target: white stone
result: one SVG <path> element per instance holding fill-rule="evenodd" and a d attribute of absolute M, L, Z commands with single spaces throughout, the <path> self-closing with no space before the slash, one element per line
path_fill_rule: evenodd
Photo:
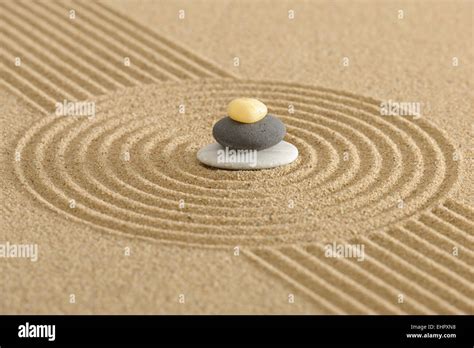
<path fill-rule="evenodd" d="M 282 141 L 274 146 L 260 151 L 250 150 L 231 150 L 217 143 L 206 145 L 197 152 L 197 159 L 202 163 L 206 165 L 222 169 L 241 170 L 248 170 L 265 169 L 277 167 L 289 164 L 296 160 L 298 156 L 298 149 L 293 145 L 284 141 Z"/>

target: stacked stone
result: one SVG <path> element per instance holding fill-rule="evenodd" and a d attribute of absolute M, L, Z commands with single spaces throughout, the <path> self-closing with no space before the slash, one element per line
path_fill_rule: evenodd
<path fill-rule="evenodd" d="M 273 168 L 291 163 L 298 157 L 298 151 L 296 147 L 282 140 L 286 133 L 286 126 L 276 117 L 269 114 L 266 105 L 257 99 L 249 98 L 239 98 L 231 101 L 227 109 L 227 116 L 218 121 L 213 128 L 212 133 L 217 143 L 208 145 L 198 151 L 197 157 L 199 161 L 207 165 L 224 169 L 235 169 L 240 170 Z"/>
<path fill-rule="evenodd" d="M 277 144 L 282 141 L 286 133 L 286 126 L 277 118 L 267 113 L 267 108 L 265 104 L 256 99 L 248 98 L 238 98 L 230 102 L 227 109 L 228 117 L 224 117 L 213 126 L 213 135 L 217 142 L 223 146 L 231 149 L 244 150 L 263 150 Z"/>

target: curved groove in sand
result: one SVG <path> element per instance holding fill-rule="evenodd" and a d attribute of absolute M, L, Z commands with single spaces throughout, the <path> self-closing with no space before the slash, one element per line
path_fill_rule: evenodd
<path fill-rule="evenodd" d="M 315 125 L 311 123 L 306 122 L 307 127 L 314 128 L 312 129 L 317 129 L 319 125 Z M 366 141 L 370 141 L 367 137 L 359 132 L 356 133 L 358 133 L 362 136 L 361 137 L 365 138 Z M 323 120 L 318 119 L 319 122 L 318 123 L 324 124 L 325 121 Z M 340 134 L 336 133 L 335 132 L 334 136 L 340 136 Z M 306 121 L 298 120 L 298 122 L 304 122 Z M 321 128 L 319 127 L 318 131 L 321 132 Z M 287 116 L 280 116 L 284 118 Z M 380 164 L 376 164 L 377 167 Z M 314 183 L 314 178 L 312 178 L 313 180 Z M 370 149 L 369 147 L 369 151 L 370 153 Z M 292 121 L 291 119 L 288 120 Z M 335 128 L 333 127 L 332 127 L 333 129 Z M 346 141 L 348 141 L 347 138 Z M 229 98 L 231 97 L 230 95 Z M 319 181 L 318 184 L 320 183 Z M 227 185 L 227 182 L 226 183 Z"/>
<path fill-rule="evenodd" d="M 392 173 L 392 170 L 386 170 L 386 172 Z M 380 179 L 379 178 L 376 178 L 372 180 L 375 181 L 376 179 Z M 397 172 L 397 170 L 393 170 L 396 172 Z M 409 163 L 411 162 L 406 161 Z M 414 186 L 414 184 L 411 185 Z"/>
<path fill-rule="evenodd" d="M 78 152 L 81 153 L 82 151 L 81 152 L 80 148 Z M 100 151 L 103 152 L 107 150 L 105 150 Z M 90 162 L 93 163 L 93 162 L 94 161 Z M 79 138 L 81 138 L 80 136 Z M 64 139 L 64 138 L 63 137 L 63 139 Z M 62 157 L 62 154 L 61 155 Z M 86 179 L 86 181 L 87 181 L 87 180 Z"/>
<path fill-rule="evenodd" d="M 112 163 L 108 160 L 111 158 L 119 158 L 121 153 L 120 150 L 120 143 L 127 143 L 126 147 L 129 147 L 133 142 L 129 139 L 123 139 L 120 137 L 121 133 L 127 133 L 122 129 L 116 128 L 101 134 L 101 131 L 106 127 L 94 127 L 98 132 L 85 129 L 76 128 L 76 132 L 80 130 L 84 133 L 84 137 L 75 137 L 80 140 L 80 149 L 79 153 L 85 154 L 87 149 L 89 153 L 93 147 L 88 145 L 93 142 L 101 145 L 97 150 L 101 154 L 110 154 L 111 156 L 100 157 L 100 160 L 109 165 L 102 166 L 105 176 L 105 180 L 113 180 L 120 187 L 124 187 L 129 188 L 142 195 L 148 195 L 156 201 L 156 196 L 150 194 L 149 190 L 155 188 L 159 190 L 150 192 L 161 196 L 167 193 L 173 193 L 174 191 L 160 185 L 156 185 L 152 182 L 146 182 L 148 191 L 144 190 L 137 190 L 135 186 L 129 185 L 130 180 L 138 180 L 140 173 L 131 172 L 127 179 L 121 181 L 115 178 L 117 174 L 113 172 Z M 149 127 L 141 125 L 134 133 L 134 137 L 142 138 L 145 134 L 150 132 Z M 84 163 L 93 164 L 94 160 L 87 162 L 87 159 L 81 157 Z M 169 144 L 168 137 L 163 141 L 162 139 L 163 146 Z M 236 204 L 242 204 L 245 200 L 239 199 Z M 106 142 L 97 141 L 105 136 Z M 110 139 L 108 138 L 119 135 L 118 139 Z M 153 130 L 151 136 L 156 135 L 156 130 Z M 244 196 L 247 190 L 242 189 L 242 193 Z M 144 122 L 143 121 L 135 121 L 140 124 Z M 218 189 L 222 192 L 226 191 L 223 189 Z M 97 138 L 92 136 L 97 134 Z M 202 196 L 195 195 L 198 198 Z M 89 171 L 94 172 L 91 168 Z M 116 146 L 113 145 L 117 142 Z"/>
<path fill-rule="evenodd" d="M 303 292 L 329 313 L 417 313 L 424 314 L 469 312 L 473 305 L 468 297 L 472 292 L 472 286 L 463 275 L 468 274 L 472 278 L 474 215 L 472 208 L 445 197 L 457 182 L 457 164 L 449 161 L 451 148 L 443 133 L 423 120 L 416 123 L 402 119 L 392 120 L 376 119 L 378 100 L 324 88 L 313 89 L 295 83 L 231 81 L 242 86 L 216 95 L 203 93 L 194 101 L 221 98 L 243 92 L 267 93 L 269 102 L 288 125 L 289 138 L 303 153 L 294 165 L 280 169 L 280 177 L 257 180 L 257 185 L 241 188 L 242 181 L 252 181 L 252 175 L 222 177 L 220 171 L 203 174 L 187 165 L 194 157 L 196 146 L 178 134 L 174 139 L 162 138 L 158 129 L 134 128 L 129 132 L 119 124 L 104 131 L 105 122 L 82 128 L 80 122 L 47 119 L 41 132 L 32 129 L 29 136 L 20 140 L 18 147 L 33 155 L 30 167 L 40 172 L 26 177 L 23 168 L 16 167 L 19 179 L 34 196 L 52 209 L 73 219 L 109 231 L 131 233 L 181 245 L 216 246 L 242 244 L 283 244 L 300 241 L 300 237 L 291 231 L 310 223 L 314 228 L 320 219 L 292 223 L 291 217 L 307 213 L 304 209 L 290 212 L 283 206 L 277 209 L 276 222 L 254 213 L 262 206 L 278 203 L 269 189 L 275 182 L 311 192 L 315 199 L 324 198 L 315 206 L 305 207 L 335 219 L 334 206 L 342 207 L 346 214 L 357 209 L 364 213 L 349 220 L 355 229 L 369 232 L 360 220 L 390 213 L 394 208 L 390 198 L 395 192 L 417 214 L 434 206 L 433 212 L 422 213 L 419 220 L 409 220 L 405 224 L 367 242 L 379 258 L 370 258 L 367 263 L 353 263 L 344 259 L 333 262 L 310 247 L 284 248 L 263 253 L 257 249 L 245 252 L 249 257 Z M 7 19 L 14 31 L 0 28 L 3 34 L 15 39 L 20 46 L 40 58 L 41 38 L 23 29 L 36 19 L 41 32 L 52 34 L 51 52 L 62 59 L 61 65 L 42 56 L 43 63 L 17 75 L 2 71 L 2 84 L 41 111 L 51 110 L 49 98 L 63 97 L 58 88 L 80 98 L 82 91 L 97 95 L 121 86 L 104 72 L 102 68 L 118 68 L 108 60 L 118 53 L 124 54 L 124 44 L 138 53 L 131 58 L 137 65 L 115 77 L 122 81 L 149 83 L 158 80 L 233 76 L 210 62 L 100 3 L 88 4 L 81 2 L 77 5 L 91 16 L 81 29 L 73 32 L 88 53 L 78 59 L 63 48 L 63 33 L 44 22 L 51 13 L 59 16 L 62 5 L 38 5 L 33 15 L 15 13 L 25 26 Z M 48 84 L 34 77 L 46 69 L 61 73 L 67 66 L 80 74 L 72 75 L 66 89 L 56 78 Z M 238 215 L 228 214 L 243 204 L 247 193 L 260 195 L 261 206 L 242 207 Z M 94 54 L 98 42 L 107 47 L 99 54 L 100 68 L 84 59 Z M 129 167 L 113 159 L 127 150 L 133 154 Z M 401 308 L 390 301 L 402 291 L 410 298 Z M 295 115 L 285 115 L 286 101 L 301 105 Z M 154 165 L 149 158 L 177 158 L 163 167 Z M 187 212 L 176 209 L 178 197 L 186 198 Z M 446 247 L 459 247 L 459 259 L 448 256 Z M 68 207 L 68 199 L 78 198 L 77 212 L 73 213 Z M 379 222 L 380 226 L 406 217 L 396 215 Z M 340 155 L 343 148 L 348 148 L 349 161 L 341 161 Z M 213 81 L 208 86 L 224 88 L 226 83 Z M 46 140 L 48 144 L 35 150 L 36 145 Z M 426 158 L 437 164 L 436 172 Z M 289 221 L 287 231 L 281 220 Z M 283 228 L 277 234 L 270 228 Z M 91 80 L 81 78 L 84 73 L 90 76 Z M 78 169 L 73 166 L 76 161 L 82 164 Z M 264 225 L 251 226 L 255 221 Z M 44 91 L 49 102 L 44 103 Z M 393 163 L 386 161 L 392 155 Z M 328 136 L 332 130 L 335 138 Z"/>
<path fill-rule="evenodd" d="M 200 181 L 199 185 L 194 184 L 193 176 L 198 176 L 190 171 L 186 172 L 182 167 L 178 167 L 181 163 L 177 162 L 172 164 L 164 171 L 152 166 L 147 166 L 143 160 L 146 159 L 145 155 L 151 153 L 144 149 L 145 152 L 139 154 L 141 161 L 137 161 L 137 166 L 136 173 L 141 173 L 150 184 L 160 179 L 169 181 L 170 185 L 174 185 L 178 188 L 186 188 L 181 192 L 186 193 L 195 191 L 195 194 L 211 198 L 217 193 L 224 193 L 231 188 L 240 194 L 239 199 L 229 198 L 229 200 L 237 203 L 242 204 L 242 200 L 248 193 L 248 189 L 238 188 L 238 182 L 231 183 L 227 182 L 227 187 L 219 188 L 208 187 L 214 184 L 220 186 L 217 179 L 212 181 L 211 185 L 208 181 L 204 187 Z M 327 140 L 319 136 L 304 130 L 300 129 L 298 131 L 307 135 L 309 139 L 313 138 L 313 142 L 319 142 L 324 143 L 324 149 L 327 151 L 321 151 L 320 156 L 327 154 L 329 159 L 327 165 L 318 174 L 323 177 L 329 176 L 337 167 L 340 161 L 334 148 Z M 305 141 L 300 138 L 299 142 L 303 150 L 306 149 L 309 154 L 308 159 L 316 165 L 315 154 L 310 141 Z M 174 139 L 165 146 L 173 146 L 172 150 L 169 154 L 170 158 L 174 157 L 175 153 L 179 154 L 180 145 L 174 146 L 174 142 L 179 139 Z M 189 177 L 185 177 L 180 180 L 172 176 L 174 169 L 184 173 L 188 173 Z M 301 167 L 301 160 L 298 169 L 301 169 L 297 174 L 307 175 L 308 172 L 314 172 L 313 168 L 305 169 Z M 265 196 L 269 196 L 265 193 L 266 189 L 265 187 L 253 189 L 258 191 Z M 320 161 L 321 165 L 325 164 L 324 161 Z M 191 144 L 184 144 L 186 148 Z M 297 132 L 293 127 L 293 133 Z M 158 151 L 152 153 L 156 155 Z M 206 180 L 204 177 L 202 181 Z"/>
<path fill-rule="evenodd" d="M 100 152 L 102 153 L 107 152 L 110 150 L 108 149 L 102 149 Z M 82 151 L 79 151 L 80 154 Z M 95 140 L 97 139 L 92 139 Z M 122 183 L 125 184 L 127 183 Z M 81 138 L 80 136 L 79 138 Z M 90 141 L 92 141 L 91 139 Z M 114 148 L 113 146 L 112 148 Z M 107 167 L 106 165 L 105 167 Z M 87 134 L 87 131 L 86 132 Z M 117 157 L 118 159 L 118 156 Z"/>
<path fill-rule="evenodd" d="M 296 145 L 300 145 L 303 158 L 295 166 L 289 167 L 285 174 L 297 173 L 299 175 L 292 181 L 287 181 L 285 177 L 279 179 L 279 183 L 287 185 L 291 184 L 295 182 L 301 183 L 310 176 L 313 183 L 317 183 L 321 185 L 326 182 L 332 180 L 333 185 L 339 182 L 332 177 L 342 176 L 341 172 L 344 168 L 346 176 L 353 175 L 358 171 L 360 164 L 360 158 L 355 145 L 346 137 L 342 136 L 340 132 L 325 126 L 323 122 L 317 124 L 298 120 L 294 122 L 287 122 L 287 126 L 288 132 Z M 171 164 L 179 174 L 184 173 L 181 177 L 181 182 L 193 182 L 195 176 L 192 172 L 182 170 L 180 166 L 182 163 L 178 161 Z M 339 157 L 342 152 L 341 149 L 349 149 L 348 153 L 353 155 L 349 163 L 353 166 L 341 168 L 343 162 Z M 199 182 L 202 184 L 209 183 L 210 179 L 212 184 L 219 185 L 219 177 L 214 178 L 205 178 L 206 182 Z M 308 144 L 317 144 L 322 148 L 317 155 L 312 146 L 308 148 Z M 157 176 L 162 175 L 155 167 L 154 172 L 148 180 L 154 180 Z M 159 152 L 155 149 L 151 151 L 145 148 L 146 154 L 155 155 Z M 305 162 L 312 164 L 306 169 L 301 168 Z M 359 132 L 359 136 L 369 142 L 368 138 Z M 144 162 L 140 162 L 142 169 L 146 170 Z M 379 166 L 375 163 L 373 167 L 375 172 Z M 226 181 L 226 190 L 230 187 L 230 183 Z M 268 182 L 270 185 L 273 179 L 269 178 Z M 319 157 L 319 164 L 314 158 Z M 239 185 L 239 181 L 235 180 L 234 183 Z M 294 126 L 299 123 L 300 127 Z M 170 169 L 169 173 L 174 173 Z M 329 152 L 325 150 L 329 148 Z M 285 116 L 280 117 L 285 119 Z M 141 155 L 144 157 L 145 153 Z"/>
<path fill-rule="evenodd" d="M 427 147 L 429 150 L 432 147 L 434 140 L 443 143 L 444 151 L 446 153 L 451 153 L 455 149 L 449 143 L 443 142 L 444 137 L 438 130 L 422 120 L 416 121 L 424 125 L 422 126 L 429 129 L 431 134 L 428 135 L 422 132 L 423 141 L 428 142 Z M 450 172 L 454 174 L 449 176 L 447 180 L 444 182 L 444 186 L 450 187 L 456 183 L 458 175 L 457 164 L 452 161 L 448 164 L 450 167 Z M 361 97 L 358 104 L 353 101 L 350 103 L 357 105 L 365 110 L 369 111 L 374 109 L 374 107 L 361 107 L 361 100 L 369 102 L 373 104 L 378 102 L 372 100 L 372 99 Z M 439 149 L 434 149 L 434 155 L 442 162 L 437 165 L 441 166 L 440 171 L 443 171 L 445 163 L 442 157 L 440 158 L 439 153 Z M 397 119 L 392 122 L 404 125 L 409 125 L 412 130 L 416 127 L 408 121 L 403 119 Z M 340 93 L 344 95 L 344 98 L 354 98 L 353 96 L 347 93 Z M 300 94 L 309 95 L 314 94 L 314 92 L 309 93 L 307 92 Z M 269 82 L 264 84 L 267 85 L 267 84 L 271 85 L 273 84 Z M 429 138 L 432 134 L 433 139 Z M 334 100 L 334 97 L 328 99 Z M 380 122 L 384 122 L 384 120 L 380 120 Z M 392 136 L 396 136 L 393 133 Z"/>
<path fill-rule="evenodd" d="M 22 165 L 34 164 L 42 173 L 37 176 L 34 171 L 24 171 L 17 166 L 20 176 L 29 173 L 22 181 L 38 185 L 36 190 L 60 211 L 100 226 L 178 243 L 197 243 L 217 245 L 265 243 L 269 244 L 312 239 L 320 222 L 330 223 L 327 229 L 319 231 L 319 239 L 331 236 L 340 229 L 356 226 L 367 231 L 366 216 L 379 217 L 383 225 L 400 219 L 400 215 L 392 214 L 393 203 L 389 198 L 395 194 L 422 206 L 436 203 L 435 195 L 445 196 L 448 191 L 445 160 L 449 146 L 444 138 L 431 137 L 430 127 L 403 120 L 386 120 L 376 114 L 373 100 L 320 88 L 282 85 L 271 87 L 254 82 L 236 81 L 230 89 L 225 88 L 226 80 L 191 82 L 189 87 L 200 92 L 187 96 L 186 85 L 173 84 L 170 94 L 186 95 L 191 113 L 206 114 L 206 98 L 223 101 L 237 94 L 254 93 L 269 103 L 286 122 L 291 136 L 300 147 L 302 161 L 282 169 L 288 190 L 283 195 L 290 197 L 303 188 L 319 201 L 315 204 L 290 210 L 271 192 L 272 173 L 243 173 L 249 178 L 256 177 L 258 185 L 238 188 L 239 179 L 236 173 L 218 173 L 212 170 L 205 170 L 194 162 L 188 163 L 196 149 L 177 126 L 177 133 L 163 134 L 164 125 L 151 126 L 154 116 L 145 115 L 137 117 L 122 111 L 120 117 L 113 111 L 116 103 L 104 98 L 98 103 L 99 113 L 94 120 L 49 118 L 29 131 L 18 147 L 26 161 L 22 161 Z M 259 209 L 269 204 L 275 206 L 275 216 L 259 215 Z M 130 150 L 131 160 L 124 165 L 118 158 L 124 149 Z M 295 114 L 284 114 L 285 102 L 295 103 Z M 438 168 L 425 167 L 434 162 L 423 159 L 430 156 L 438 159 Z M 259 199 L 249 203 L 246 195 L 258 193 Z M 343 150 L 350 154 L 351 160 L 346 163 L 341 159 Z M 78 206 L 71 210 L 66 203 L 75 198 Z M 186 209 L 178 209 L 179 199 L 185 199 Z M 338 226 L 340 214 L 348 220 Z M 104 106 L 108 108 L 101 116 L 100 111 Z M 218 175 L 224 176 L 222 181 L 217 180 Z M 117 104 L 128 105 L 126 100 Z M 439 187 L 446 189 L 439 193 Z"/>

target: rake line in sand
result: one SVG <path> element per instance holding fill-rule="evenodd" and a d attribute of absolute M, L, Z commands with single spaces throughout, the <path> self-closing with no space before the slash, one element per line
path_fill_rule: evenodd
<path fill-rule="evenodd" d="M 473 214 L 471 208 L 450 199 L 398 230 L 397 234 L 379 236 L 373 241 L 364 237 L 364 241 L 380 254 L 380 259 L 370 258 L 367 268 L 343 259 L 329 265 L 326 259 L 319 258 L 316 249 L 298 247 L 249 250 L 247 254 L 265 268 L 270 268 L 312 298 L 322 308 L 331 313 L 350 312 L 389 313 L 428 313 L 437 312 L 450 313 L 469 312 L 472 308 L 467 296 L 472 293 L 472 285 L 463 277 L 472 261 Z M 18 39 L 6 46 L 34 54 L 27 69 L 17 69 L 9 64 L 12 55 L 2 55 L 2 84 L 17 95 L 23 96 L 28 104 L 43 112 L 52 111 L 52 101 L 59 99 L 84 97 L 84 92 L 91 96 L 138 84 L 175 79 L 200 79 L 210 77 L 236 77 L 196 54 L 100 3 L 88 5 L 83 2 L 74 3 L 78 9 L 89 15 L 76 27 L 58 31 L 54 25 L 49 24 L 47 15 L 55 14 L 57 20 L 67 24 L 67 18 L 60 16 L 67 7 L 63 2 L 55 4 L 35 3 L 30 8 L 20 4 L 26 11 L 19 12 L 7 5 L 1 4 L 15 20 L 0 16 L 9 26 L 2 30 L 2 34 Z M 313 93 L 301 88 L 293 95 L 274 96 L 271 102 L 282 111 L 285 103 L 280 97 L 287 97 L 293 102 L 304 104 Z M 290 127 L 301 135 L 312 110 L 301 104 L 299 117 Z M 460 245 L 461 259 L 452 259 L 443 253 L 441 246 L 449 241 L 468 244 Z M 373 111 L 373 99 L 359 97 L 349 102 L 366 112 Z M 402 291 L 412 296 L 402 308 L 393 304 L 389 298 Z M 133 48 L 132 69 L 121 67 L 119 59 L 128 53 L 127 48 Z M 336 97 L 329 93 L 321 103 L 322 109 L 335 106 L 334 102 L 346 95 L 342 93 Z M 351 162 L 353 173 L 348 182 L 357 181 L 361 167 L 369 165 Z M 71 36 L 84 52 L 77 55 L 71 53 L 73 48 L 68 41 Z M 71 69 L 67 83 L 58 83 L 58 74 L 64 74 L 65 69 Z M 443 189 L 435 188 L 445 193 L 437 195 L 440 199 L 458 178 L 456 174 Z M 407 256 L 423 260 L 421 265 L 414 266 L 403 259 Z M 389 143 L 391 139 L 374 126 L 373 133 Z M 329 179 L 343 175 L 343 169 L 329 171 Z M 454 274 L 438 261 L 438 255 L 454 270 Z M 45 80 L 38 79 L 46 71 L 56 74 Z M 50 40 L 46 41 L 32 31 L 33 26 Z M 362 137 L 355 142 L 359 147 L 367 144 Z M 41 50 L 43 44 L 49 45 L 51 53 Z M 442 137 L 436 132 L 431 135 L 436 142 Z M 373 152 L 373 165 L 377 163 L 377 151 Z M 414 225 L 427 234 L 415 233 Z M 98 23 L 96 14 L 100 14 L 104 23 Z M 62 59 L 55 62 L 51 52 Z M 452 171 L 449 162 L 444 170 Z M 426 270 L 433 272 L 436 276 L 427 275 Z M 180 173 L 185 179 L 190 173 Z M 154 147 L 147 143 L 149 152 Z M 400 269 L 390 268 L 395 263 Z M 369 293 L 375 301 L 369 302 Z M 416 283 L 421 278 L 423 286 Z M 451 281 L 459 287 L 453 288 Z M 348 125 L 358 124 L 356 120 Z M 437 255 L 435 260 L 430 252 Z M 421 254 L 429 259 L 424 261 Z M 339 125 L 341 131 L 345 125 Z"/>

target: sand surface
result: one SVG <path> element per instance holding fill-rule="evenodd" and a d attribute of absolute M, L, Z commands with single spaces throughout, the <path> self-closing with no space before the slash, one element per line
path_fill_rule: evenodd
<path fill-rule="evenodd" d="M 107 1 L 50 2 L 2 1 L 0 117 L 1 127 L 1 199 L 0 244 L 38 244 L 38 262 L 22 258 L 0 258 L 0 313 L 305 313 L 309 314 L 370 313 L 420 314 L 441 313 L 473 313 L 474 213 L 472 82 L 472 1 L 381 2 L 205 1 Z M 272 170 L 239 172 L 210 169 L 195 160 L 197 150 L 212 141 L 211 126 L 224 115 L 228 101 L 236 97 L 257 97 L 288 126 L 286 140 L 297 146 L 301 156 L 293 164 Z M 381 116 L 379 103 L 389 100 L 421 103 L 421 116 Z M 94 117 L 55 115 L 55 103 L 65 100 L 94 102 Z M 363 245 L 366 258 L 330 258 L 325 253 L 325 245 Z M 294 10 L 294 19 L 288 19 L 288 10 Z M 15 66 L 15 57 L 21 57 L 21 66 Z M 74 8 L 76 18 L 68 18 Z"/>

